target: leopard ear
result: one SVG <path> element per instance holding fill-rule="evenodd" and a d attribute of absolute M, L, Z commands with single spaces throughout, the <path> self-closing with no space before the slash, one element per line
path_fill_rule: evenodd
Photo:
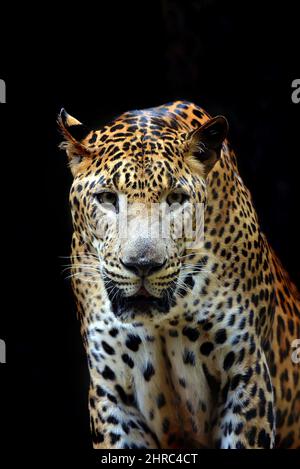
<path fill-rule="evenodd" d="M 226 137 L 228 132 L 228 123 L 226 118 L 222 116 L 217 116 L 210 119 L 200 127 L 192 132 L 190 136 L 191 141 L 189 154 L 195 160 L 200 163 L 205 176 L 206 177 L 216 162 L 220 157 L 221 154 L 222 144 Z"/>
<path fill-rule="evenodd" d="M 91 132 L 90 129 L 75 118 L 70 115 L 62 108 L 58 117 L 58 124 L 61 131 L 64 137 L 64 141 L 60 144 L 60 148 L 66 151 L 68 158 L 71 171 L 74 177 L 77 172 L 79 164 L 82 162 L 83 158 L 90 156 L 90 153 L 85 143 L 88 136 Z"/>

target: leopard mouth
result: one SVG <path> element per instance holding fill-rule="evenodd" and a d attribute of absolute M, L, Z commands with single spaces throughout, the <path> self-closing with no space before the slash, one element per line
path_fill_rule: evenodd
<path fill-rule="evenodd" d="M 138 292 L 134 295 L 132 296 L 140 296 L 146 298 L 152 297 L 152 296 L 147 289 L 143 286 L 142 285 Z"/>
<path fill-rule="evenodd" d="M 122 294 L 117 298 L 112 299 L 112 306 L 114 314 L 118 317 L 120 317 L 123 315 L 150 315 L 155 312 L 163 313 L 167 313 L 169 311 L 170 305 L 169 301 L 167 300 L 167 296 L 164 295 L 160 298 L 154 297 L 148 292 L 144 289 L 140 289 L 136 294 L 129 297 L 126 297 Z"/>
<path fill-rule="evenodd" d="M 150 294 L 143 285 L 137 293 L 131 296 L 125 296 L 121 289 L 116 286 L 111 294 L 112 290 L 106 289 L 109 298 L 111 302 L 112 310 L 116 317 L 120 318 L 125 317 L 134 317 L 138 315 L 150 316 L 156 313 L 167 313 L 171 306 L 172 295 L 165 292 L 163 293 L 162 297 L 156 297 Z"/>
<path fill-rule="evenodd" d="M 111 303 L 112 311 L 116 317 L 122 319 L 129 318 L 133 318 L 136 316 L 146 316 L 150 317 L 160 313 L 164 314 L 168 313 L 174 301 L 174 290 L 169 288 L 163 291 L 160 297 L 157 297 L 151 294 L 143 283 L 137 292 L 130 296 L 125 296 L 124 292 L 111 277 L 105 269 L 103 273 L 104 286 L 108 297 Z"/>

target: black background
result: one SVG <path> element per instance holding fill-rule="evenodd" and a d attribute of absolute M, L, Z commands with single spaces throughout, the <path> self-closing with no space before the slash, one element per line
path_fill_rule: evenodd
<path fill-rule="evenodd" d="M 70 451 L 90 449 L 87 404 L 88 376 L 71 290 L 62 272 L 67 257 L 72 232 L 68 204 L 68 195 L 71 179 L 64 154 L 57 149 L 60 138 L 55 120 L 61 107 L 87 124 L 95 126 L 123 111 L 157 105 L 180 98 L 193 101 L 207 109 L 212 114 L 224 114 L 230 122 L 230 139 L 237 153 L 241 175 L 251 190 L 263 229 L 296 283 L 300 286 L 298 217 L 299 213 L 299 130 L 300 104 L 291 103 L 292 81 L 300 77 L 299 52 L 299 25 L 295 2 L 285 2 L 278 7 L 272 2 L 242 2 L 206 0 L 176 2 L 166 0 L 106 5 L 71 4 L 66 10 L 49 5 L 17 7 L 17 13 L 1 20 L 10 26 L 1 32 L 1 77 L 7 84 L 7 105 L 0 105 L 1 129 L 1 222 L 5 239 L 2 244 L 2 274 L 5 281 L 2 305 L 0 337 L 7 341 L 7 365 L 0 365 L 1 391 L 3 395 L 0 406 L 7 444 L 14 440 L 25 444 L 29 453 L 39 447 L 47 449 L 54 454 L 63 448 Z"/>

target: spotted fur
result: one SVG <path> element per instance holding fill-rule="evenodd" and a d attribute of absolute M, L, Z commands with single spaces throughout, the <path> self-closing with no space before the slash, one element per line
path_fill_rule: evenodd
<path fill-rule="evenodd" d="M 210 115 L 193 103 L 178 101 L 160 107 L 125 113 L 99 130 L 90 130 L 63 111 L 58 119 L 66 141 L 61 145 L 66 149 L 74 179 L 70 194 L 74 231 L 72 242 L 72 280 L 90 372 L 90 389 L 89 400 L 92 436 L 94 448 L 198 448 L 205 447 L 228 448 L 272 448 L 276 446 L 291 448 L 300 447 L 300 366 L 291 360 L 291 342 L 300 336 L 300 296 L 261 231 L 250 194 L 239 175 L 234 154 L 226 139 L 214 153 L 206 144 L 201 131 L 210 121 Z M 96 197 L 104 187 L 127 196 L 128 201 L 159 202 L 163 196 L 178 187 L 187 192 L 192 202 L 202 202 L 205 206 L 205 239 L 201 249 L 192 253 L 186 249 L 185 239 L 172 239 L 167 247 L 167 259 L 163 267 L 148 277 L 147 289 L 155 300 L 145 312 L 130 306 L 130 300 L 140 287 L 140 278 L 121 264 L 122 242 L 117 235 L 110 216 L 101 207 Z"/>

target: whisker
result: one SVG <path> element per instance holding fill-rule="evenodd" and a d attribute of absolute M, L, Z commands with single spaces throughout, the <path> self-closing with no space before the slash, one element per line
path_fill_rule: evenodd
<path fill-rule="evenodd" d="M 71 264 L 67 265 L 61 266 L 66 268 L 62 270 L 78 269 L 82 268 L 85 269 L 89 268 L 92 269 L 99 271 L 100 270 L 99 267 L 96 266 L 92 264 Z"/>
<path fill-rule="evenodd" d="M 70 258 L 87 257 L 93 257 L 97 259 L 98 259 L 99 256 L 97 254 L 91 253 L 79 253 L 81 254 L 73 255 L 71 254 L 67 256 L 58 256 L 58 258 Z"/>

